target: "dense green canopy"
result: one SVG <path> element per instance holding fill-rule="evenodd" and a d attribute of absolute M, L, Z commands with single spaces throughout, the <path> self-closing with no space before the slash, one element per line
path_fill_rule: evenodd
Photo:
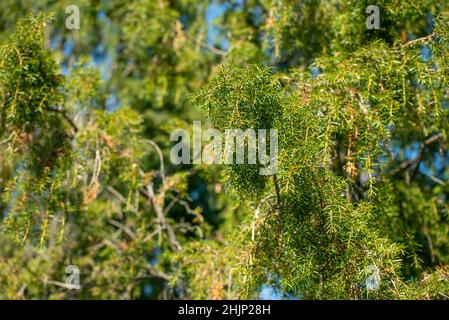
<path fill-rule="evenodd" d="M 446 0 L 371 1 L 359 0 L 231 0 L 134 0 L 25 1 L 1 0 L 0 11 L 0 299 L 26 299 L 257 298 L 263 285 L 275 288 L 282 295 L 310 299 L 449 299 L 449 202 L 448 137 L 449 5 Z M 177 128 L 192 130 L 192 121 L 202 121 L 204 128 L 277 129 L 280 143 L 276 174 L 267 177 L 259 174 L 260 165 L 238 165 L 174 164 L 170 162 L 170 133 Z M 76 4 L 80 10 L 80 30 L 66 28 L 67 6 Z M 80 289 L 70 289 L 66 283 L 68 265 L 80 269 Z M 368 5 L 379 6 L 380 28 L 367 29 Z"/>

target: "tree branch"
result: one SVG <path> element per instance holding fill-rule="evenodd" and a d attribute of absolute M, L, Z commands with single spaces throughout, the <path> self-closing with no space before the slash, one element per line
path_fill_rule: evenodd
<path fill-rule="evenodd" d="M 63 116 L 63 117 L 69 124 L 74 130 L 75 134 L 78 132 L 78 128 L 71 118 L 69 117 L 65 111 L 53 108 L 47 107 L 45 110 L 58 113 Z"/>
<path fill-rule="evenodd" d="M 422 162 L 427 146 L 437 141 L 438 141 L 441 136 L 441 134 L 437 134 L 432 136 L 431 136 L 421 143 L 418 157 L 417 157 L 413 159 L 408 159 L 404 161 L 396 168 L 389 173 L 389 176 L 392 176 L 402 171 L 407 169 L 415 163 L 416 163 L 412 176 L 412 180 L 415 177 L 418 172 L 421 161 Z"/>
<path fill-rule="evenodd" d="M 415 39 L 408 42 L 400 46 L 402 47 L 402 48 L 410 46 L 420 42 L 423 42 L 432 39 L 435 35 L 436 34 L 432 33 L 428 35 L 427 36 Z"/>
<path fill-rule="evenodd" d="M 417 172 L 418 174 L 419 167 L 424 157 L 427 146 L 439 140 L 440 136 L 440 134 L 437 134 L 427 139 L 421 144 L 420 151 L 419 155 L 416 161 L 417 163 L 413 172 L 411 176 L 411 180 L 413 180 L 416 176 Z"/>

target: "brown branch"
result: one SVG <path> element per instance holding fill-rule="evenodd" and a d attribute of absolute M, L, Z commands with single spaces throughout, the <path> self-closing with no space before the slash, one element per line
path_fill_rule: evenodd
<path fill-rule="evenodd" d="M 136 238 L 136 234 L 128 227 L 121 223 L 113 219 L 109 219 L 109 223 L 117 227 L 131 237 L 131 239 L 135 239 Z"/>
<path fill-rule="evenodd" d="M 158 219 L 162 226 L 167 232 L 169 243 L 173 250 L 178 250 L 182 249 L 180 244 L 176 238 L 175 233 L 172 226 L 168 223 L 164 213 L 163 210 L 162 205 L 158 204 L 158 202 L 155 195 L 153 187 L 153 183 L 151 182 L 146 186 L 149 200 L 152 204 L 154 209 L 155 209 Z"/>
<path fill-rule="evenodd" d="M 216 55 L 222 56 L 226 56 L 227 54 L 227 52 L 214 47 L 205 42 L 195 39 L 189 35 L 190 34 L 185 33 L 186 37 L 194 44 L 196 44 L 200 46 L 202 48 L 208 50 Z"/>
<path fill-rule="evenodd" d="M 401 48 L 413 45 L 417 43 L 426 41 L 432 39 L 435 35 L 436 34 L 432 33 L 428 35 L 427 36 L 415 39 L 408 42 L 400 46 L 403 47 Z"/>
<path fill-rule="evenodd" d="M 159 270 L 157 270 L 150 265 L 148 265 L 147 268 L 148 273 L 153 277 L 159 278 L 163 280 L 168 281 L 170 280 L 170 276 L 167 274 Z"/>
<path fill-rule="evenodd" d="M 173 250 L 179 250 L 182 248 L 176 237 L 173 227 L 169 224 L 167 220 L 164 212 L 163 205 L 165 198 L 165 193 L 161 192 L 160 197 L 156 197 L 154 190 L 153 182 L 151 180 L 145 187 L 146 191 L 144 192 L 155 211 L 157 216 L 157 219 L 160 225 L 159 234 L 162 230 L 166 230 L 168 238 L 169 243 Z M 144 171 L 140 170 L 141 177 L 144 177 L 145 175 Z"/>
<path fill-rule="evenodd" d="M 61 110 L 53 108 L 48 107 L 44 110 L 55 112 L 60 114 L 69 124 L 74 130 L 75 134 L 78 132 L 78 128 L 74 122 L 68 115 L 64 110 Z"/>
<path fill-rule="evenodd" d="M 416 165 L 411 177 L 411 181 L 412 180 L 416 177 L 417 172 L 418 174 L 419 167 L 424 157 L 427 146 L 439 140 L 440 136 L 440 134 L 439 134 L 432 136 L 424 141 L 421 145 L 419 155 L 416 161 L 417 164 Z"/>
<path fill-rule="evenodd" d="M 415 163 L 416 163 L 414 171 L 412 175 L 412 180 L 418 172 L 419 167 L 421 162 L 422 162 L 427 146 L 437 141 L 438 141 L 441 136 L 441 134 L 437 134 L 428 138 L 424 141 L 421 143 L 418 157 L 404 161 L 396 168 L 389 173 L 389 176 L 392 176 L 402 171 L 407 169 L 413 165 Z"/>

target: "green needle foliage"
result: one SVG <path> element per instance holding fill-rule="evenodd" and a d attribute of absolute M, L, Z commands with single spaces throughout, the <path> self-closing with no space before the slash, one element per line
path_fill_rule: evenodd
<path fill-rule="evenodd" d="M 166 176 L 161 150 L 150 140 L 144 138 L 141 115 L 129 108 L 123 107 L 113 112 L 98 109 L 89 103 L 101 96 L 101 84 L 95 70 L 84 67 L 77 68 L 66 78 L 58 72 L 52 53 L 44 46 L 44 32 L 47 19 L 30 16 L 19 22 L 11 40 L 1 48 L 0 93 L 2 116 L 1 150 L 2 164 L 2 201 L 0 273 L 0 297 L 12 299 L 23 298 L 130 298 L 142 297 L 145 284 L 150 278 L 167 279 L 167 275 L 151 265 L 150 261 L 157 250 L 179 250 L 182 237 L 189 231 L 189 237 L 196 237 L 198 225 L 204 220 L 199 209 L 191 209 L 185 201 L 188 175 L 182 172 Z M 169 211 L 163 206 L 167 200 L 186 205 L 184 210 L 195 217 L 174 228 L 163 212 Z M 81 271 L 82 289 L 72 291 L 65 285 L 65 268 L 75 264 Z M 161 154 L 159 170 L 149 169 L 145 159 L 149 152 Z M 75 112 L 79 117 L 73 121 Z"/>
<path fill-rule="evenodd" d="M 62 1 L 1 1 L 0 7 L 0 299 L 93 299 L 185 298 L 212 299 L 257 298 L 263 285 L 274 287 L 281 295 L 310 299 L 449 299 L 448 115 L 449 6 L 444 0 L 374 1 L 345 0 L 325 1 L 256 0 L 240 1 L 80 1 L 81 29 L 75 32 L 65 29 L 65 7 L 73 3 Z M 192 120 L 201 120 L 223 132 L 227 129 L 278 129 L 279 145 L 277 172 L 271 176 L 259 176 L 260 165 L 173 165 L 168 162 L 170 130 L 190 127 Z M 380 29 L 367 30 L 365 23 L 369 4 L 380 7 Z M 72 265 L 80 269 L 80 289 L 67 288 L 65 268 Z M 212 23 L 207 18 L 213 10 L 220 12 Z"/>
<path fill-rule="evenodd" d="M 359 29 L 357 37 L 344 36 L 354 44 L 339 40 L 339 29 L 333 42 L 333 55 L 322 55 L 316 58 L 310 69 L 291 69 L 281 74 L 260 64 L 240 65 L 230 60 L 217 68 L 198 99 L 216 127 L 275 128 L 280 132 L 279 169 L 270 186 L 263 187 L 259 179 L 253 179 L 257 169 L 248 167 L 229 168 L 230 179 L 252 200 L 264 206 L 255 210 L 252 241 L 246 239 L 250 257 L 247 261 L 242 292 L 243 296 L 251 296 L 260 285 L 268 282 L 282 291 L 308 299 L 359 299 L 446 298 L 449 289 L 447 269 L 447 182 L 435 177 L 446 176 L 445 162 L 448 112 L 447 107 L 446 56 L 448 48 L 448 15 L 443 12 L 435 12 L 435 26 L 431 34 L 415 40 L 401 43 L 399 28 L 402 19 L 418 16 L 429 8 L 414 2 L 409 6 L 419 8 L 418 12 L 405 10 L 401 7 L 391 8 L 394 25 L 373 36 Z M 379 273 L 380 289 L 371 291 L 364 281 L 373 265 Z M 423 57 L 421 51 L 423 44 L 432 52 L 430 58 Z M 355 13 L 342 10 L 335 22 Z M 365 8 L 362 3 L 347 1 L 345 5 Z M 347 22 L 342 28 L 356 28 L 354 22 Z"/>

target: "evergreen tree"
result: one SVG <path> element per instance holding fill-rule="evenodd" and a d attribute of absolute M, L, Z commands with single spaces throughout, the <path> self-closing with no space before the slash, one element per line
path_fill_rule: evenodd
<path fill-rule="evenodd" d="M 65 25 L 67 1 L 23 1 L 5 0 L 0 3 L 0 210 L 0 299 L 51 298 L 258 298 L 261 286 L 270 285 L 283 294 L 308 299 L 440 299 L 449 297 L 449 246 L 447 145 L 449 25 L 448 4 L 444 0 L 372 1 L 339 0 L 327 1 L 254 0 L 221 2 L 209 1 L 80 1 L 81 30 L 68 30 Z M 280 137 L 276 174 L 260 176 L 260 165 L 174 165 L 169 163 L 170 131 L 204 118 L 216 129 L 277 129 Z M 80 288 L 71 291 L 65 280 L 68 265 L 80 269 Z M 380 29 L 367 29 L 367 6 L 379 7 Z M 210 24 L 211 12 L 220 12 Z"/>

